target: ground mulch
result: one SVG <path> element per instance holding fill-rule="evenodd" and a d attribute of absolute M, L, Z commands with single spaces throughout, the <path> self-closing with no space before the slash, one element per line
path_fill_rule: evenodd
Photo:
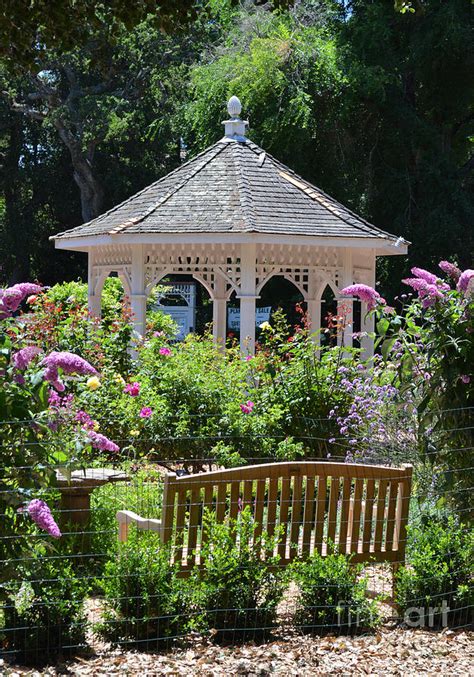
<path fill-rule="evenodd" d="M 64 675 L 73 675 L 107 677 L 111 675 L 138 675 L 142 677 L 156 675 L 215 677 L 231 675 L 263 677 L 270 675 L 308 677 L 315 675 L 346 675 L 421 676 L 446 675 L 467 677 L 474 674 L 474 632 L 446 630 L 439 632 L 418 629 L 386 628 L 375 634 L 356 637 L 324 637 L 294 636 L 287 639 L 254 646 L 249 644 L 239 647 L 222 647 L 198 639 L 190 648 L 161 654 L 107 649 L 90 656 L 76 657 L 60 665 L 52 666 L 39 671 L 0 663 L 0 674 L 10 677 L 18 675 L 32 677 Z"/>

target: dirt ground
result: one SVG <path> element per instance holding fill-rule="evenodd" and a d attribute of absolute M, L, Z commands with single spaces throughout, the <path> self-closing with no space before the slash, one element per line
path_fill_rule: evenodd
<path fill-rule="evenodd" d="M 474 632 L 445 630 L 440 633 L 417 629 L 386 628 L 375 634 L 353 638 L 345 637 L 323 637 L 294 636 L 287 639 L 257 646 L 223 647 L 200 641 L 190 648 L 161 654 L 105 649 L 91 656 L 74 658 L 62 664 L 45 668 L 41 671 L 6 665 L 0 660 L 0 675 L 8 677 L 22 676 L 37 677 L 43 676 L 72 675 L 107 677 L 111 675 L 137 675 L 141 677 L 159 675 L 203 677 L 218 677 L 230 675 L 264 677 L 272 675 L 306 677 L 321 675 L 428 676 L 439 675 L 467 677 L 474 674 Z"/>

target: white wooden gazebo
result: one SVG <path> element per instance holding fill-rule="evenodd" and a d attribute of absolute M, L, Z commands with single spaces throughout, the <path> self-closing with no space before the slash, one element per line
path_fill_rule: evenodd
<path fill-rule="evenodd" d="M 294 173 L 246 137 L 247 122 L 240 119 L 241 104 L 235 96 L 227 103 L 230 119 L 224 122 L 225 134 L 221 140 L 169 174 L 94 220 L 54 236 L 55 246 L 61 249 L 88 252 L 89 311 L 100 317 L 102 288 L 105 280 L 112 272 L 120 277 L 130 301 L 137 334 L 144 335 L 147 295 L 165 276 L 190 274 L 206 288 L 213 302 L 213 331 L 216 342 L 225 340 L 228 300 L 234 292 L 240 301 L 240 330 L 242 351 L 254 351 L 256 302 L 263 287 L 272 276 L 279 275 L 293 283 L 305 299 L 311 327 L 316 331 L 321 325 L 321 299 L 327 285 L 340 300 L 340 290 L 353 283 L 364 283 L 374 287 L 376 256 L 406 254 L 407 243 L 402 239 L 378 229 Z M 372 320 L 366 318 L 366 309 L 362 307 L 361 332 L 373 332 Z M 345 345 L 352 345 L 352 326 L 347 326 L 344 338 Z M 372 353 L 370 337 L 361 340 L 366 354 Z M 350 306 L 351 300 L 344 297 L 344 303 Z"/>

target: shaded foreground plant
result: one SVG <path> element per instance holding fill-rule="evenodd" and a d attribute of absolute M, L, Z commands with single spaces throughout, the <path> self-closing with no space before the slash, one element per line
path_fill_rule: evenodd
<path fill-rule="evenodd" d="M 367 597 L 367 578 L 361 578 L 362 566 L 352 564 L 349 557 L 342 554 L 331 554 L 325 557 L 316 552 L 309 559 L 294 563 L 290 570 L 290 577 L 298 584 L 299 594 L 297 601 L 297 609 L 293 619 L 296 626 L 304 632 L 320 634 L 331 632 L 339 632 L 343 634 L 353 634 L 375 628 L 381 619 L 375 602 Z"/>
<path fill-rule="evenodd" d="M 430 628 L 472 626 L 474 619 L 474 534 L 466 525 L 461 523 L 451 515 L 436 513 L 421 514 L 419 524 L 408 526 L 408 542 L 407 565 L 399 569 L 396 582 L 395 599 L 402 617 L 410 626 Z"/>
<path fill-rule="evenodd" d="M 7 587 L 8 596 L 3 608 L 4 620 L 4 629 L 0 631 L 0 643 L 6 656 L 23 663 L 40 665 L 61 655 L 76 653 L 85 643 L 86 620 L 83 605 L 88 589 L 88 581 L 78 577 L 73 565 L 65 557 L 49 558 L 45 554 L 33 558 L 20 566 L 19 576 L 21 581 L 10 583 Z"/>
<path fill-rule="evenodd" d="M 265 638 L 277 624 L 277 607 L 285 590 L 282 572 L 278 567 L 278 558 L 272 554 L 278 539 L 278 533 L 274 538 L 267 535 L 255 537 L 255 523 L 247 506 L 236 520 L 232 520 L 227 524 L 218 524 L 213 513 L 204 514 L 204 531 L 206 538 L 201 547 L 202 570 L 195 568 L 190 580 L 193 604 L 196 614 L 194 625 L 197 630 L 211 630 L 215 641 L 232 642 Z"/>

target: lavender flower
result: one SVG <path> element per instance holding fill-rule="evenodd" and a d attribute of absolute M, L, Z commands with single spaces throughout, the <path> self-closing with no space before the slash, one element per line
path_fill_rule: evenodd
<path fill-rule="evenodd" d="M 98 372 L 87 361 L 75 354 L 67 352 L 59 352 L 53 351 L 41 361 L 41 365 L 45 366 L 44 378 L 49 382 L 59 391 L 63 391 L 65 388 L 64 384 L 59 377 L 58 369 L 60 369 L 66 374 L 76 373 L 81 375 L 90 374 L 95 374 Z"/>
<path fill-rule="evenodd" d="M 21 349 L 12 355 L 12 361 L 15 368 L 21 371 L 25 370 L 33 359 L 42 352 L 40 348 L 36 346 L 27 346 Z"/>
<path fill-rule="evenodd" d="M 91 442 L 92 447 L 100 450 L 101 451 L 107 451 L 115 453 L 120 451 L 120 448 L 112 441 L 105 436 L 90 429 L 87 434 Z"/>
<path fill-rule="evenodd" d="M 439 278 L 435 275 L 424 269 L 416 267 L 411 268 L 411 273 L 417 278 L 421 279 L 425 281 L 429 284 L 436 284 Z"/>
<path fill-rule="evenodd" d="M 55 538 L 61 538 L 61 532 L 53 517 L 50 509 L 45 502 L 39 499 L 34 499 L 28 505 L 27 510 L 34 522 L 42 529 Z"/>
<path fill-rule="evenodd" d="M 453 264 L 447 261 L 442 261 L 438 264 L 440 269 L 455 281 L 457 282 L 461 274 L 461 270 Z"/>
<path fill-rule="evenodd" d="M 355 296 L 362 301 L 366 302 L 369 310 L 373 309 L 376 305 L 376 304 L 382 300 L 379 293 L 376 290 L 369 286 L 364 284 L 355 284 L 344 288 L 341 292 L 342 295 L 351 296 Z"/>
<path fill-rule="evenodd" d="M 474 270 L 470 269 L 466 269 L 468 270 L 463 271 L 460 276 L 457 285 L 457 291 L 465 293 L 473 288 L 471 281 L 474 279 Z"/>
<path fill-rule="evenodd" d="M 29 295 L 38 293 L 43 289 L 40 285 L 29 283 L 20 283 L 5 289 L 0 289 L 0 319 L 4 319 L 11 316 L 13 313 L 17 311 L 22 301 Z"/>

